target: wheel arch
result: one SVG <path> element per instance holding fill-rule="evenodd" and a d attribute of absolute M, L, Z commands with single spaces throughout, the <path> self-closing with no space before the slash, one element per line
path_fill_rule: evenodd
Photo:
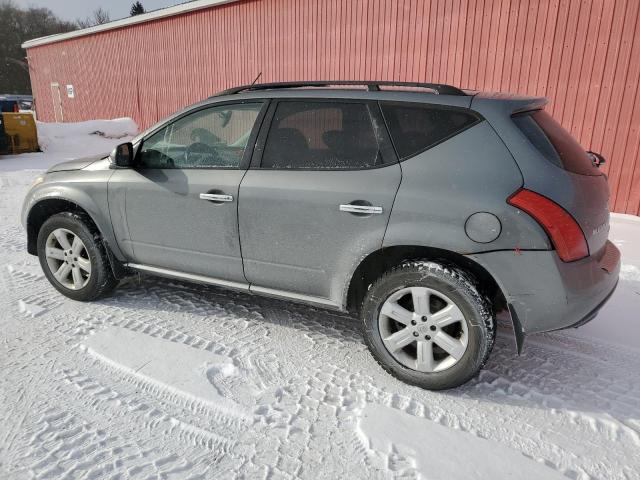
<path fill-rule="evenodd" d="M 93 217 L 83 208 L 75 202 L 64 198 L 54 197 L 42 199 L 33 204 L 29 211 L 26 219 L 27 241 L 27 252 L 32 255 L 37 255 L 37 238 L 41 227 L 47 219 L 56 214 L 65 212 L 78 213 L 82 214 L 91 220 L 93 227 L 99 230 Z"/>
<path fill-rule="evenodd" d="M 106 230 L 99 225 L 92 213 L 77 202 L 63 197 L 55 196 L 50 196 L 41 198 L 33 203 L 28 212 L 25 223 L 27 234 L 27 250 L 29 254 L 37 256 L 37 242 L 39 231 L 46 220 L 52 216 L 60 213 L 67 212 L 79 214 L 85 217 L 92 223 L 89 225 L 99 233 L 105 246 L 112 270 L 116 277 L 121 278 L 124 276 L 124 272 L 121 261 L 114 255 L 113 243 L 110 239 Z"/>
<path fill-rule="evenodd" d="M 461 269 L 471 276 L 476 282 L 482 295 L 486 296 L 491 302 L 495 311 L 507 309 L 506 294 L 490 272 L 478 263 L 459 253 L 434 247 L 406 245 L 396 245 L 382 248 L 371 253 L 364 258 L 356 268 L 350 278 L 348 287 L 345 293 L 344 304 L 348 311 L 359 314 L 363 299 L 370 285 L 386 271 L 406 260 L 430 260 Z"/>

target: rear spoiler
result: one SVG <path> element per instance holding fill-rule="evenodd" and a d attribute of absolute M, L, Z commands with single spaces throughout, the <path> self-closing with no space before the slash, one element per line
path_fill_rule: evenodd
<path fill-rule="evenodd" d="M 515 114 L 533 110 L 543 109 L 548 102 L 548 99 L 544 97 L 534 97 L 508 93 L 496 93 L 480 92 L 472 97 L 470 108 L 473 108 L 474 103 L 481 103 L 485 100 L 493 102 L 497 101 L 504 104 L 504 110 L 508 110 L 511 114 Z"/>

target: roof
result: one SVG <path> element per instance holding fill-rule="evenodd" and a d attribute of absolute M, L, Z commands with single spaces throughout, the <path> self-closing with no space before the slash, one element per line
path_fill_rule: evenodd
<path fill-rule="evenodd" d="M 22 44 L 22 48 L 26 49 L 85 36 L 138 24 L 154 21 L 163 18 L 169 17 L 216 6 L 235 2 L 239 0 L 197 0 L 133 16 L 83 29 L 73 31 L 65 33 L 46 36 L 26 41 Z"/>

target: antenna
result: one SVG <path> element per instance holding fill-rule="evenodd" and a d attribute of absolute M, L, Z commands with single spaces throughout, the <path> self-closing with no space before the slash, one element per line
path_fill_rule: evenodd
<path fill-rule="evenodd" d="M 251 84 L 251 86 L 253 86 L 261 76 L 262 74 L 262 72 L 259 72 L 259 73 L 256 77 Z"/>

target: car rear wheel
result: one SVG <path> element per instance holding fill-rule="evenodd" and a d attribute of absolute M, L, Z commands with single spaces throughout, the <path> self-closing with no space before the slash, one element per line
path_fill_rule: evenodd
<path fill-rule="evenodd" d="M 92 300 L 108 294 L 116 285 L 117 281 L 112 272 L 105 246 L 91 221 L 83 215 L 67 212 L 54 215 L 44 222 L 38 234 L 37 248 L 39 260 L 46 277 L 55 288 L 66 296 L 75 300 L 86 301 Z"/>
<path fill-rule="evenodd" d="M 408 383 L 432 390 L 451 388 L 461 385 L 477 374 L 486 361 L 493 345 L 495 333 L 494 319 L 488 301 L 480 295 L 474 283 L 464 272 L 432 262 L 424 261 L 410 261 L 402 264 L 383 275 L 369 289 L 361 310 L 365 340 L 373 355 L 383 368 L 396 377 Z"/>

